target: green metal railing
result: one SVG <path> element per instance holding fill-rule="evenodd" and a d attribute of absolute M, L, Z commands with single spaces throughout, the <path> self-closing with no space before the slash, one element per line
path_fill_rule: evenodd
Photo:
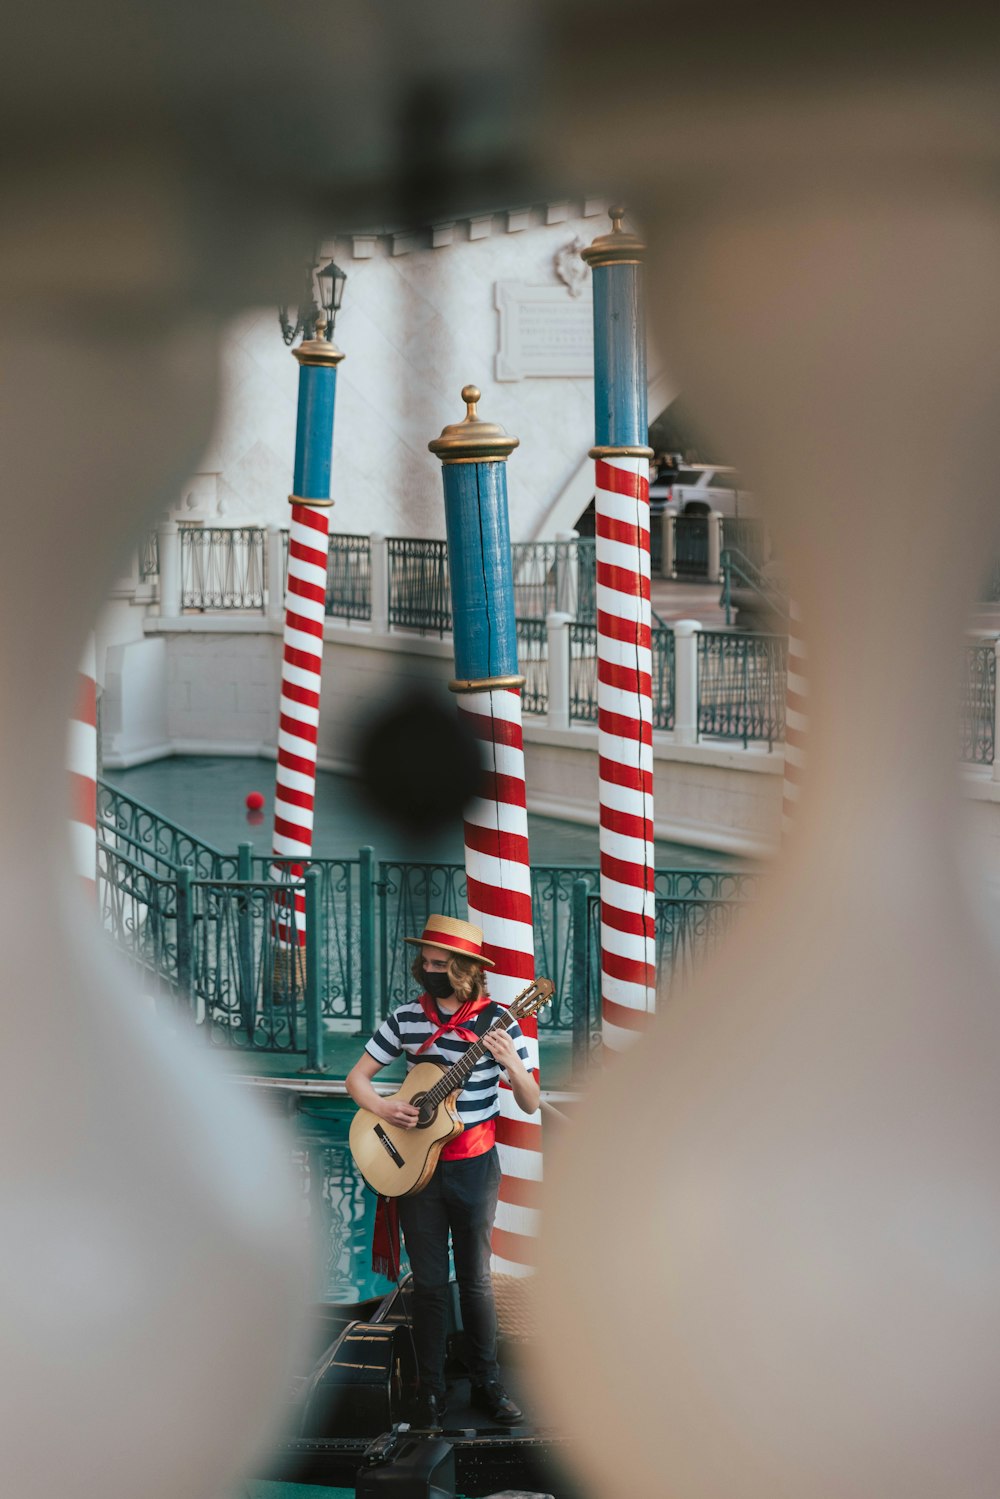
<path fill-rule="evenodd" d="M 654 729 L 668 731 L 674 729 L 675 717 L 675 638 L 672 629 L 661 627 L 652 630 L 652 708 Z"/>
<path fill-rule="evenodd" d="M 387 541 L 389 576 L 389 625 L 425 634 L 437 634 L 442 636 L 450 631 L 452 622 L 447 546 L 446 541 L 390 537 Z"/>
<path fill-rule="evenodd" d="M 107 933 L 142 977 L 144 989 L 175 1003 L 184 995 L 213 1044 L 258 1051 L 306 1054 L 307 1066 L 321 1065 L 324 1028 L 347 1019 L 367 1034 L 389 1010 L 412 992 L 411 950 L 402 939 L 422 930 L 431 911 L 463 917 L 467 914 L 465 870 L 461 864 L 376 860 L 370 847 L 351 859 L 315 859 L 296 864 L 275 880 L 273 862 L 243 843 L 235 857 L 224 855 L 167 822 L 101 783 L 101 805 L 113 820 L 100 823 L 98 888 L 102 917 Z M 576 945 L 580 923 L 579 888 L 583 881 L 596 893 L 599 871 L 590 867 L 541 865 L 530 871 L 537 968 L 556 982 L 556 999 L 539 1017 L 543 1031 L 573 1035 L 575 1048 L 588 1048 L 593 1006 L 578 982 Z M 751 871 L 662 870 L 655 873 L 658 910 L 663 902 L 662 963 L 668 966 L 699 950 L 707 908 L 745 902 L 755 891 L 759 876 Z M 294 903 L 282 898 L 304 888 L 307 902 L 305 950 L 276 940 L 274 918 L 279 905 L 284 920 L 294 919 Z M 194 863 L 173 864 L 165 849 L 197 859 L 203 874 Z M 119 826 L 125 821 L 141 830 L 138 838 Z M 682 929 L 673 906 L 687 913 Z"/>
<path fill-rule="evenodd" d="M 272 857 L 252 855 L 249 845 L 240 845 L 241 877 L 283 886 L 299 884 L 304 877 L 315 871 L 318 879 L 317 893 L 324 962 L 324 977 L 321 998 L 322 1013 L 325 1019 L 358 1019 L 375 1014 L 374 995 L 370 988 L 368 968 L 363 962 L 364 942 L 361 915 L 371 898 L 370 888 L 373 876 L 372 849 L 365 848 L 354 858 L 314 858 L 289 861 L 283 873 Z"/>
<path fill-rule="evenodd" d="M 766 741 L 768 749 L 783 740 L 787 668 L 787 639 L 782 636 L 728 632 L 702 631 L 697 636 L 698 668 L 698 732 L 707 736 L 741 740 L 745 748 L 751 740 Z"/>
<path fill-rule="evenodd" d="M 210 611 L 251 610 L 263 611 L 265 605 L 266 529 L 259 527 L 207 527 L 184 525 L 179 529 L 183 608 Z"/>
<path fill-rule="evenodd" d="M 371 544 L 369 536 L 343 533 L 330 533 L 329 543 L 325 612 L 328 617 L 361 620 L 371 620 Z"/>
<path fill-rule="evenodd" d="M 548 710 L 548 665 L 547 628 L 545 619 L 523 619 L 516 620 L 518 665 L 526 681 L 521 693 L 522 711 L 526 714 L 544 715 Z"/>
<path fill-rule="evenodd" d="M 301 881 L 285 887 L 288 894 L 304 888 L 306 940 L 302 945 L 294 900 L 282 906 L 282 918 L 288 929 L 288 940 L 278 940 L 275 921 L 275 886 L 270 882 L 242 881 L 190 881 L 190 976 L 188 985 L 193 1005 L 211 1043 L 233 1048 L 269 1052 L 306 1053 L 306 1071 L 323 1069 L 324 1030 L 322 1008 L 324 985 L 324 951 L 319 870 L 310 869 Z"/>
<path fill-rule="evenodd" d="M 661 1010 L 689 980 L 700 964 L 717 949 L 749 903 L 746 899 L 681 896 L 656 896 L 656 1002 Z M 601 1042 L 600 899 L 588 880 L 580 880 L 577 900 L 572 963 L 575 995 L 584 997 L 574 1016 L 574 1053 L 575 1071 L 587 1063 L 591 1050 Z"/>
<path fill-rule="evenodd" d="M 708 569 L 708 533 L 709 517 L 705 515 L 678 515 L 675 520 L 674 535 L 674 574 L 679 577 L 706 577 Z"/>
<path fill-rule="evenodd" d="M 136 974 L 143 992 L 151 994 L 159 1000 L 175 998 L 179 991 L 177 939 L 177 891 L 176 870 L 159 860 L 160 869 L 151 869 L 118 848 L 109 846 L 99 837 L 97 848 L 97 880 L 100 918 L 103 929 Z"/>
<path fill-rule="evenodd" d="M 598 672 L 596 624 L 577 621 L 570 625 L 570 721 L 581 723 L 596 723 L 598 719 Z M 660 624 L 652 629 L 652 699 L 653 727 L 658 730 L 672 730 L 675 722 L 675 643 L 673 630 Z"/>
<path fill-rule="evenodd" d="M 747 590 L 774 615 L 787 618 L 789 607 L 787 598 L 753 560 L 742 551 L 734 547 L 726 547 L 721 554 L 722 589 L 720 601 L 725 610 L 726 625 L 730 625 L 732 621 L 734 592 L 740 589 Z"/>
<path fill-rule="evenodd" d="M 156 872 L 157 865 L 175 870 L 190 865 L 198 878 L 223 879 L 237 878 L 237 855 L 226 855 L 101 778 L 97 792 L 97 816 L 100 835 L 112 848 L 120 846 L 124 854 Z"/>
<path fill-rule="evenodd" d="M 520 619 L 544 619 L 549 612 L 556 611 L 567 613 L 577 618 L 593 618 L 596 581 L 596 545 L 592 537 L 568 540 L 512 543 L 512 568 L 516 616 Z"/>
<path fill-rule="evenodd" d="M 996 654 L 994 641 L 990 639 L 966 642 L 964 650 L 959 703 L 959 752 L 962 762 L 976 764 L 992 764 L 995 756 Z"/>
<path fill-rule="evenodd" d="M 722 523 L 722 549 L 734 552 L 738 552 L 755 568 L 760 569 L 767 559 L 767 533 L 763 522 L 755 518 L 724 516 Z"/>
<path fill-rule="evenodd" d="M 554 609 L 582 619 L 593 619 L 596 593 L 596 553 L 594 539 L 583 538 L 575 540 L 514 543 L 511 549 L 516 618 L 542 621 Z M 389 538 L 389 624 L 394 627 L 443 636 L 452 628 L 447 546 L 445 541 L 409 538 Z"/>
<path fill-rule="evenodd" d="M 577 620 L 568 626 L 570 639 L 570 693 L 569 714 L 571 722 L 596 723 L 598 715 L 597 690 L 597 628 L 596 623 Z"/>

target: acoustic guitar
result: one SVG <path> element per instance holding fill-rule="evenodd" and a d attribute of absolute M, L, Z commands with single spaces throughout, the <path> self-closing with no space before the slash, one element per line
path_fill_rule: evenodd
<path fill-rule="evenodd" d="M 417 1194 L 431 1179 L 443 1146 L 463 1131 L 456 1102 L 469 1074 L 487 1050 L 482 1037 L 451 1066 L 431 1059 L 414 1064 L 394 1097 L 419 1109 L 418 1124 L 407 1129 L 388 1123 L 364 1108 L 359 1109 L 350 1126 L 349 1144 L 353 1159 L 366 1183 L 380 1195 L 394 1198 Z M 550 979 L 536 979 L 517 996 L 503 1016 L 490 1026 L 485 1035 L 509 1028 L 514 1022 L 534 1015 L 550 1000 L 555 988 Z"/>

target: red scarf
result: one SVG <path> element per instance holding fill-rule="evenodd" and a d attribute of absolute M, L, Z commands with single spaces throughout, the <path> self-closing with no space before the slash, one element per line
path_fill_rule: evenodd
<path fill-rule="evenodd" d="M 466 1027 L 466 1022 L 472 1019 L 492 1002 L 484 994 L 473 1000 L 465 1001 L 454 1014 L 447 1017 L 444 1023 L 438 1024 L 439 1011 L 433 999 L 425 993 L 419 996 L 419 1003 L 429 1023 L 438 1027 L 435 1031 L 418 1049 L 416 1055 L 420 1055 L 436 1042 L 441 1035 L 452 1032 L 462 1040 L 471 1044 L 479 1039 L 478 1033 Z"/>
<path fill-rule="evenodd" d="M 392 1279 L 398 1279 L 400 1263 L 398 1203 L 396 1199 L 380 1196 L 377 1203 L 373 1234 L 372 1267 L 374 1272 Z M 418 1049 L 416 1055 L 420 1055 L 436 1042 L 441 1035 L 451 1032 L 470 1045 L 481 1038 L 465 1024 L 492 1003 L 486 995 L 466 1002 L 442 1024 L 438 1023 L 438 1011 L 433 999 L 426 993 L 419 995 L 419 1002 L 427 1020 L 438 1028 Z M 463 1131 L 442 1149 L 441 1159 L 468 1158 L 491 1150 L 495 1137 L 495 1118 Z"/>

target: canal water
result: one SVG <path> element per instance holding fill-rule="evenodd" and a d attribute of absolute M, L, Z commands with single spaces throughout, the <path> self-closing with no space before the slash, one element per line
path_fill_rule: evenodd
<path fill-rule="evenodd" d="M 257 854 L 270 852 L 275 763 L 267 759 L 212 756 L 172 757 L 128 770 L 106 770 L 104 778 L 129 795 L 223 852 L 234 852 L 239 842 L 251 842 Z M 362 845 L 373 845 L 376 858 L 461 863 L 465 860 L 461 821 L 431 838 L 414 843 L 395 826 L 366 807 L 359 795 L 358 783 L 350 777 L 320 771 L 317 778 L 313 853 L 318 857 L 353 857 Z M 533 864 L 597 866 L 598 862 L 598 829 L 548 817 L 529 815 L 529 840 Z M 725 869 L 742 867 L 747 862 L 729 855 L 660 839 L 655 845 L 658 868 Z M 265 810 L 254 820 L 247 817 L 246 795 L 255 790 L 265 795 Z"/>
<path fill-rule="evenodd" d="M 302 1098 L 294 1123 L 293 1164 L 301 1186 L 303 1208 L 319 1251 L 318 1278 L 313 1297 L 318 1301 L 349 1303 L 389 1293 L 394 1283 L 371 1270 L 371 1249 L 376 1197 L 365 1186 L 354 1165 L 348 1146 L 348 1131 L 355 1107 L 347 1100 L 318 1101 Z"/>

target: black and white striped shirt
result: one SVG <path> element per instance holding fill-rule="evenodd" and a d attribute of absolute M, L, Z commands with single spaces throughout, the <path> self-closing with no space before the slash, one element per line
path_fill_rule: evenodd
<path fill-rule="evenodd" d="M 438 1022 L 432 1025 L 418 1001 L 402 1003 L 386 1018 L 364 1048 L 380 1064 L 387 1065 L 406 1052 L 408 1071 L 417 1061 L 436 1060 L 452 1065 L 464 1055 L 470 1044 L 451 1032 L 444 1033 L 417 1058 L 418 1050 L 450 1016 L 438 1011 Z M 501 1068 L 489 1052 L 485 1053 L 473 1068 L 458 1099 L 459 1116 L 466 1127 L 488 1120 L 499 1113 L 498 1091 Z M 474 1028 L 480 1035 L 506 1013 L 502 1006 L 491 1002 L 463 1028 Z M 529 1066 L 529 1053 L 520 1026 L 514 1021 L 506 1028 L 523 1063 Z"/>

